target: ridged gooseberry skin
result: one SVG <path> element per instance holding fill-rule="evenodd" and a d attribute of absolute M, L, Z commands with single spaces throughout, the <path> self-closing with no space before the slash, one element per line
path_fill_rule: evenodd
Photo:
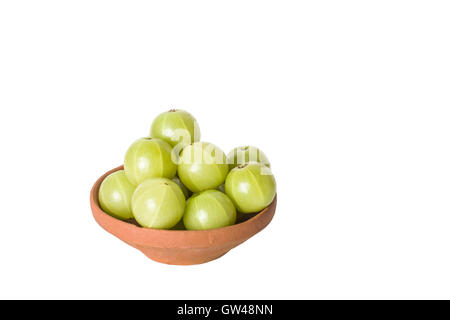
<path fill-rule="evenodd" d="M 131 206 L 131 199 L 136 187 L 129 182 L 125 174 L 124 170 L 119 170 L 107 176 L 100 185 L 99 192 L 99 203 L 103 211 L 116 218 L 124 220 L 129 219 L 133 217 Z"/>
<path fill-rule="evenodd" d="M 150 135 L 152 137 L 161 139 L 167 142 L 173 147 L 180 143 L 183 145 L 189 144 L 200 140 L 200 130 L 196 119 L 189 113 L 183 110 L 173 109 L 166 112 L 159 114 L 154 120 L 151 126 Z"/>
<path fill-rule="evenodd" d="M 169 229 L 175 226 L 182 219 L 185 207 L 185 197 L 179 186 L 171 180 L 164 178 L 153 178 L 144 181 L 138 186 L 133 194 L 131 203 L 133 215 L 138 223 L 142 226 L 147 228 L 162 229 Z"/>
<path fill-rule="evenodd" d="M 184 224 L 187 230 L 207 230 L 229 226 L 234 224 L 236 220 L 236 210 L 232 202 L 227 195 L 217 190 L 206 190 L 194 195 L 187 201 L 185 213 L 183 219 Z"/>
<path fill-rule="evenodd" d="M 129 148 L 126 153 L 124 163 L 124 169 L 129 181 L 135 185 L 137 185 L 147 179 L 157 177 L 163 177 L 171 179 L 175 176 L 177 168 L 176 164 L 172 161 L 171 154 L 172 148 L 168 143 L 160 139 L 148 138 L 141 138 L 134 142 Z"/>
<path fill-rule="evenodd" d="M 186 187 L 193 192 L 199 192 L 204 190 L 216 188 L 224 182 L 229 170 L 229 166 L 226 162 L 226 154 L 216 146 L 212 144 L 204 142 L 197 142 L 185 147 L 181 152 L 178 167 L 178 176 Z"/>
<path fill-rule="evenodd" d="M 230 171 L 226 179 L 225 186 L 226 193 L 231 199 L 239 212 L 246 213 L 252 213 L 259 212 L 270 204 L 274 199 L 276 192 L 276 182 L 274 177 L 272 174 L 268 174 L 270 170 L 269 168 L 260 163 L 253 162 L 236 167 Z"/>
<path fill-rule="evenodd" d="M 255 147 L 251 146 L 242 146 L 232 149 L 227 156 L 227 160 L 230 167 L 230 170 L 236 167 L 236 166 L 251 162 L 258 162 L 270 167 L 270 164 L 267 156 L 259 149 Z"/>

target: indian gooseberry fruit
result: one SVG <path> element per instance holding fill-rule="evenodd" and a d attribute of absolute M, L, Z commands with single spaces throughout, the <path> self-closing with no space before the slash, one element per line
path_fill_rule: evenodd
<path fill-rule="evenodd" d="M 186 209 L 183 219 L 184 224 L 187 230 L 206 230 L 229 226 L 234 224 L 236 220 L 236 210 L 232 202 L 227 195 L 217 190 L 206 190 L 194 195 L 187 200 Z"/>
<path fill-rule="evenodd" d="M 252 162 L 251 163 L 240 165 L 231 170 L 226 179 L 225 186 L 226 193 L 231 199 L 239 212 L 246 213 L 252 213 L 260 211 L 269 205 L 274 199 L 276 192 L 276 183 L 272 174 L 268 174 L 270 169 L 260 163 Z"/>
<path fill-rule="evenodd" d="M 230 170 L 237 166 L 250 162 L 258 162 L 270 167 L 269 161 L 266 155 L 259 149 L 255 147 L 251 146 L 243 146 L 232 149 L 227 156 L 227 161 L 230 166 Z"/>
<path fill-rule="evenodd" d="M 150 133 L 151 137 L 158 138 L 166 141 L 173 147 L 179 144 L 183 146 L 200 140 L 200 130 L 196 119 L 189 113 L 183 110 L 172 109 L 157 116 L 152 123 Z"/>
<path fill-rule="evenodd" d="M 213 144 L 204 142 L 196 142 L 187 146 L 181 151 L 178 167 L 178 176 L 186 187 L 193 192 L 199 192 L 204 190 L 216 188 L 224 182 L 229 170 L 229 166 L 226 162 L 226 156 L 223 151 Z"/>
<path fill-rule="evenodd" d="M 171 154 L 172 148 L 168 143 L 160 139 L 150 138 L 141 138 L 134 142 L 129 148 L 126 153 L 124 163 L 124 169 L 127 177 L 132 184 L 137 185 L 147 179 L 157 177 L 163 177 L 171 179 L 175 176 L 177 168 L 176 164 L 172 160 Z"/>
<path fill-rule="evenodd" d="M 144 227 L 158 229 L 169 229 L 175 226 L 181 219 L 183 215 L 185 207 L 185 197 L 180 187 L 174 182 L 166 178 L 153 178 L 144 181 L 138 186 L 133 194 L 131 203 L 133 215 L 138 223 Z"/>
<path fill-rule="evenodd" d="M 129 219 L 133 217 L 131 206 L 131 198 L 136 187 L 130 183 L 125 174 L 124 170 L 119 170 L 107 176 L 100 185 L 99 192 L 99 202 L 103 211 L 116 218 L 124 220 Z"/>

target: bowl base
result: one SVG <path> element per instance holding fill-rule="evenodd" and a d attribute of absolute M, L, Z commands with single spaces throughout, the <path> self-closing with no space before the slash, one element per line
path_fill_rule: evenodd
<path fill-rule="evenodd" d="M 156 257 L 153 255 L 144 253 L 145 256 L 150 259 L 156 262 L 165 264 L 170 265 L 186 266 L 191 265 L 197 265 L 206 263 L 217 259 L 225 255 L 228 251 L 225 252 L 213 257 L 209 257 L 205 259 L 174 259 L 168 258 Z"/>

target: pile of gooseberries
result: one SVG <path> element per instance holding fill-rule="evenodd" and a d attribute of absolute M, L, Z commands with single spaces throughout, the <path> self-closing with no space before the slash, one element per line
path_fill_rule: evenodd
<path fill-rule="evenodd" d="M 273 202 L 276 192 L 276 182 L 270 170 L 270 166 L 267 156 L 256 147 L 248 146 L 235 148 L 227 155 L 218 147 L 210 143 L 200 141 L 200 131 L 196 119 L 189 113 L 182 110 L 171 110 L 158 115 L 151 125 L 150 136 L 136 140 L 126 151 L 123 170 L 119 170 L 107 176 L 100 185 L 99 194 L 99 202 L 103 211 L 116 218 L 123 220 L 133 219 L 141 226 L 146 228 L 180 230 L 205 230 L 229 226 L 236 223 L 237 217 L 259 212 Z"/>

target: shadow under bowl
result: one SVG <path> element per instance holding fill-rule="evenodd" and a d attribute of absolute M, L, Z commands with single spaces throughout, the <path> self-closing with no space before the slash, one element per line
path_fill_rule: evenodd
<path fill-rule="evenodd" d="M 98 224 L 104 229 L 121 240 L 144 253 L 148 258 L 161 263 L 176 265 L 189 265 L 205 263 L 221 257 L 230 250 L 244 242 L 265 228 L 271 221 L 275 212 L 277 200 L 276 196 L 272 203 L 266 208 L 260 212 L 252 215 L 249 219 L 231 226 L 216 229 L 196 231 L 180 230 L 163 230 L 140 227 L 135 221 L 125 221 L 114 218 L 103 211 L 100 207 L 98 199 L 99 188 L 103 180 L 110 174 L 124 168 L 120 166 L 107 172 L 96 181 L 91 190 L 90 197 L 90 203 L 93 215 Z"/>

